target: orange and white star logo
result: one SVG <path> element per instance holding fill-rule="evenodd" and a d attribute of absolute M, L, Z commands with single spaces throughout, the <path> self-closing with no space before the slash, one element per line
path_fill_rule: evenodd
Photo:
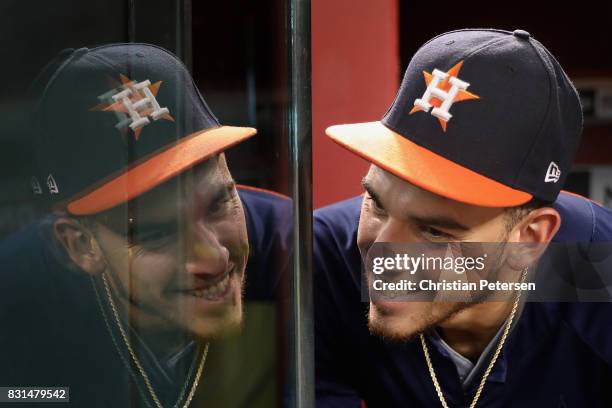
<path fill-rule="evenodd" d="M 162 80 L 152 84 L 147 80 L 137 83 L 126 76 L 120 75 L 121 84 L 118 85 L 119 91 L 114 90 L 99 96 L 99 99 L 108 100 L 113 102 L 99 104 L 90 109 L 93 111 L 116 112 L 120 115 L 120 121 L 116 127 L 121 128 L 130 127 L 134 133 L 135 140 L 139 139 L 142 128 L 150 123 L 149 117 L 155 121 L 162 119 L 170 121 L 174 121 L 168 109 L 160 106 L 156 98 L 158 92 L 162 83 Z"/>
<path fill-rule="evenodd" d="M 451 106 L 455 103 L 475 99 L 479 99 L 479 96 L 469 92 L 466 90 L 470 84 L 459 79 L 458 74 L 464 61 L 460 61 L 446 72 L 434 69 L 433 73 L 423 72 L 427 87 L 422 97 L 418 98 L 414 101 L 414 106 L 409 113 L 410 114 L 420 111 L 428 112 L 433 107 L 431 114 L 437 117 L 443 130 L 446 131 L 447 123 L 453 117 L 449 112 Z"/>

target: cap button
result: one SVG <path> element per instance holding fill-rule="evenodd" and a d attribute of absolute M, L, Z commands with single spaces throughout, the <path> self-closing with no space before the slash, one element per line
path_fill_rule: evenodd
<path fill-rule="evenodd" d="M 528 40 L 530 37 L 530 33 L 524 30 L 518 29 L 513 31 L 513 35 L 521 39 Z"/>

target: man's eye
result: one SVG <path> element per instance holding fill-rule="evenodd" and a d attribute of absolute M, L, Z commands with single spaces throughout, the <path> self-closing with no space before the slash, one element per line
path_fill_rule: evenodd
<path fill-rule="evenodd" d="M 226 191 L 226 193 L 222 196 L 215 200 L 209 205 L 208 210 L 209 215 L 220 215 L 225 213 L 229 206 L 233 203 L 236 196 L 235 189 L 231 188 L 233 189 Z"/>
<path fill-rule="evenodd" d="M 211 203 L 208 210 L 209 214 L 214 215 L 216 215 L 223 212 L 224 211 L 229 200 L 228 198 L 225 198 L 217 200 L 215 202 Z"/>
<path fill-rule="evenodd" d="M 385 209 L 377 199 L 368 193 L 367 196 L 369 200 L 374 211 L 380 214 L 385 213 Z"/>
<path fill-rule="evenodd" d="M 421 232 L 427 239 L 434 240 L 439 240 L 443 239 L 446 240 L 450 240 L 450 236 L 446 233 L 435 228 L 428 226 L 421 226 L 419 228 Z"/>
<path fill-rule="evenodd" d="M 134 245 L 138 245 L 146 247 L 157 248 L 175 242 L 177 237 L 177 230 L 176 223 L 172 223 L 167 225 L 146 226 L 141 228 L 135 227 L 130 229 L 129 240 L 130 244 Z"/>

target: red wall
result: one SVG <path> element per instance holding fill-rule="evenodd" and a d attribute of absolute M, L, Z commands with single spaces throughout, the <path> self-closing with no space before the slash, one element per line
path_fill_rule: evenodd
<path fill-rule="evenodd" d="M 367 171 L 368 163 L 335 144 L 323 133 L 326 127 L 336 124 L 379 120 L 392 102 L 399 85 L 398 10 L 397 0 L 312 0 L 312 108 L 313 130 L 313 196 L 315 208 L 361 193 L 360 181 Z"/>

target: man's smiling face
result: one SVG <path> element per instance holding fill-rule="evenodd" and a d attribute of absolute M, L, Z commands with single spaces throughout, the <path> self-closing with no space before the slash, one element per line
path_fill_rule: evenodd
<path fill-rule="evenodd" d="M 106 270 L 113 292 L 124 310 L 128 311 L 130 320 L 136 327 L 155 331 L 167 329 L 185 331 L 198 338 L 211 339 L 240 326 L 242 318 L 242 293 L 248 253 L 248 243 L 244 212 L 233 180 L 227 167 L 224 155 L 210 159 L 169 182 L 163 184 L 128 204 L 95 216 L 94 235 L 106 261 Z"/>
<path fill-rule="evenodd" d="M 504 242 L 509 239 L 508 220 L 503 208 L 488 208 L 465 204 L 445 198 L 422 189 L 387 172 L 372 164 L 363 184 L 366 191 L 362 205 L 358 233 L 358 245 L 363 258 L 373 243 L 378 242 L 400 243 L 489 242 Z M 369 323 L 371 331 L 389 338 L 406 339 L 446 320 L 470 305 L 460 302 L 376 301 L 370 300 Z"/>

